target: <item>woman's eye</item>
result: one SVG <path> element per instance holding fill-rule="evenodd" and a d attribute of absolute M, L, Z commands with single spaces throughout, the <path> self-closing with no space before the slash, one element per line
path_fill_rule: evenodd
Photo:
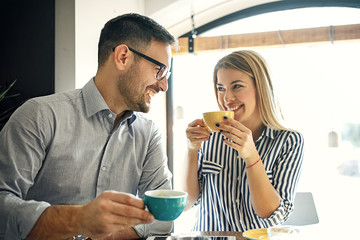
<path fill-rule="evenodd" d="M 219 91 L 223 91 L 224 89 L 225 88 L 218 86 L 220 87 L 217 87 L 218 92 Z"/>
<path fill-rule="evenodd" d="M 242 85 L 236 84 L 236 86 L 235 84 L 233 88 L 235 89 L 243 87 Z"/>

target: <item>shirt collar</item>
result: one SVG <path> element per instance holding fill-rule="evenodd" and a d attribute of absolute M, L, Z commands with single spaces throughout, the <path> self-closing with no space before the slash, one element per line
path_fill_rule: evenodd
<path fill-rule="evenodd" d="M 103 110 L 109 109 L 105 101 L 98 90 L 94 82 L 94 78 L 92 78 L 82 89 L 84 101 L 87 117 L 90 117 L 100 111 Z"/>
<path fill-rule="evenodd" d="M 136 117 L 136 116 L 133 111 L 126 111 L 123 116 L 121 120 L 119 121 L 122 122 L 127 121 L 127 122 L 129 126 L 135 121 Z"/>
<path fill-rule="evenodd" d="M 265 126 L 265 127 L 262 133 L 258 139 L 257 141 L 261 140 L 264 137 L 268 137 L 272 139 L 275 139 L 278 133 L 278 131 L 272 128 Z"/>
<path fill-rule="evenodd" d="M 108 107 L 105 101 L 96 86 L 94 82 L 94 78 L 92 78 L 82 89 L 85 106 L 86 112 L 86 114 L 88 118 L 97 113 L 103 110 L 106 110 L 111 111 Z M 128 124 L 130 125 L 135 121 L 136 117 L 136 116 L 133 111 L 126 111 L 122 119 L 124 119 L 121 121 L 127 120 Z"/>

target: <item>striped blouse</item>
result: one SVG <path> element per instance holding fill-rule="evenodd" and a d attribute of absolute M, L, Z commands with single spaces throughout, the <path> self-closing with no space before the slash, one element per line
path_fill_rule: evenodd
<path fill-rule="evenodd" d="M 298 180 L 302 169 L 303 151 L 304 140 L 302 135 L 297 132 L 285 130 L 276 130 L 266 127 L 255 144 L 264 166 L 270 181 L 281 197 L 281 205 L 267 218 L 262 218 L 257 216 L 251 204 L 249 187 L 247 181 L 247 177 L 245 163 L 236 150 L 227 146 L 223 141 L 223 136 L 218 132 L 212 133 L 208 141 L 203 142 L 198 155 L 199 166 L 198 175 L 200 190 L 199 198 L 196 204 L 199 205 L 197 218 L 193 231 L 245 231 L 250 229 L 263 228 L 283 223 L 289 216 L 293 209 L 293 201 Z"/>

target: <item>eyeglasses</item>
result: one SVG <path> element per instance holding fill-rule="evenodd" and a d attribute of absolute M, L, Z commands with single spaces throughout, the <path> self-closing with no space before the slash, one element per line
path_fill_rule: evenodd
<path fill-rule="evenodd" d="M 131 51 L 142 57 L 147 60 L 159 66 L 160 68 L 157 73 L 156 75 L 156 79 L 159 81 L 160 81 L 166 77 L 168 79 L 171 73 L 166 65 L 144 54 L 135 50 L 130 47 L 128 47 L 130 51 Z M 116 47 L 114 47 L 113 50 L 114 51 Z"/>

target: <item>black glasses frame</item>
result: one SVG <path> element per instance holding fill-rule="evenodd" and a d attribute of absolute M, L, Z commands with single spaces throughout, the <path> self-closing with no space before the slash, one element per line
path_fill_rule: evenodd
<path fill-rule="evenodd" d="M 133 52 L 147 60 L 159 66 L 160 68 L 157 73 L 156 75 L 156 79 L 159 81 L 166 77 L 168 79 L 171 73 L 168 69 L 166 65 L 144 54 L 128 46 L 129 50 Z M 114 51 L 116 47 L 114 47 L 113 50 Z"/>

